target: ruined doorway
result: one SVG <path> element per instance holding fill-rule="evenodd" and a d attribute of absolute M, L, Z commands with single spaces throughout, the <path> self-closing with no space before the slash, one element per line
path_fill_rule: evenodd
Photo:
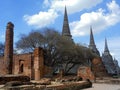
<path fill-rule="evenodd" d="M 24 65 L 22 64 L 20 67 L 20 73 L 23 73 L 24 69 L 23 68 Z"/>
<path fill-rule="evenodd" d="M 24 60 L 19 60 L 19 74 L 20 74 L 24 73 Z"/>

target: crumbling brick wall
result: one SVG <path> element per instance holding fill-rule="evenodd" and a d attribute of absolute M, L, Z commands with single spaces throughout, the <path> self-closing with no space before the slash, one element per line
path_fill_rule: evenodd
<path fill-rule="evenodd" d="M 82 77 L 83 80 L 88 80 L 86 79 L 93 80 L 95 79 L 93 72 L 92 72 L 90 67 L 84 66 L 80 66 L 82 67 L 79 67 L 77 74 L 78 77 Z"/>
<path fill-rule="evenodd" d="M 4 57 L 2 55 L 0 58 L 0 76 L 5 75 L 6 74 L 4 62 Z"/>
<path fill-rule="evenodd" d="M 98 77 L 108 76 L 107 72 L 104 65 L 103 64 L 103 63 L 100 57 L 96 58 L 95 57 L 92 61 L 92 70 L 95 76 Z"/>
<path fill-rule="evenodd" d="M 33 70 L 34 72 L 33 67 L 33 54 L 32 53 L 28 53 L 26 54 L 22 54 L 14 55 L 13 66 L 13 74 L 21 74 L 29 76 L 31 79 L 35 76 L 32 74 L 34 74 Z M 20 69 L 20 67 L 22 63 L 23 65 L 23 73 Z"/>

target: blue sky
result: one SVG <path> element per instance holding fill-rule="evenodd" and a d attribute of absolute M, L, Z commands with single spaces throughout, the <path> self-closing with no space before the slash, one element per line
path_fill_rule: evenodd
<path fill-rule="evenodd" d="M 104 40 L 106 36 L 108 43 L 108 45 L 109 49 L 112 55 L 119 61 L 119 66 L 120 64 L 120 15 L 120 1 L 118 0 L 3 0 L 0 4 L 0 13 L 1 11 L 0 18 L 0 42 L 4 42 L 5 40 L 5 31 L 6 25 L 9 21 L 13 22 L 15 26 L 14 31 L 14 35 L 15 43 L 19 38 L 21 33 L 22 34 L 27 34 L 32 30 L 34 30 L 40 28 L 49 27 L 54 28 L 60 32 L 62 31 L 63 17 L 64 9 L 65 5 L 66 5 L 68 13 L 69 22 L 72 35 L 75 42 L 84 44 L 88 45 L 89 43 L 89 38 L 90 26 L 94 27 L 93 28 L 94 37 L 96 45 L 101 54 L 104 50 Z"/>

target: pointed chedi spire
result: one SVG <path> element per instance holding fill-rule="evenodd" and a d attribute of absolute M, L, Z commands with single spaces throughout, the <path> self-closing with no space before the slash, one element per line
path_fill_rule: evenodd
<path fill-rule="evenodd" d="M 109 51 L 107 43 L 107 39 L 105 37 L 105 47 L 104 51 L 106 52 L 110 52 Z"/>
<path fill-rule="evenodd" d="M 109 51 L 107 43 L 107 39 L 105 37 L 105 44 L 104 53 L 108 54 L 107 53 L 109 54 Z"/>
<path fill-rule="evenodd" d="M 90 45 L 97 47 L 95 45 L 94 38 L 92 30 L 92 26 L 90 26 L 90 41 L 89 45 Z"/>
<path fill-rule="evenodd" d="M 106 69 L 107 69 L 108 74 L 113 75 L 117 74 L 117 72 L 115 64 L 112 56 L 109 51 L 107 43 L 107 39 L 105 37 L 105 42 L 104 53 L 102 55 L 102 60 L 104 64 Z"/>
<path fill-rule="evenodd" d="M 89 47 L 93 52 L 99 56 L 100 56 L 100 54 L 96 47 L 94 40 L 94 38 L 92 30 L 92 26 L 90 26 L 90 38 Z"/>
<path fill-rule="evenodd" d="M 70 31 L 68 18 L 66 6 L 65 6 L 64 19 L 63 23 L 62 34 L 63 36 L 67 36 L 68 38 L 72 39 L 72 36 Z"/>

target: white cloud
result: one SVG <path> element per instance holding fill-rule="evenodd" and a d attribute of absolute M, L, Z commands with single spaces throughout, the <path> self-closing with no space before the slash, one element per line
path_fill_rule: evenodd
<path fill-rule="evenodd" d="M 118 4 L 117 5 L 115 1 L 113 1 L 107 4 L 108 10 L 108 11 L 109 12 L 105 13 L 106 10 L 104 10 L 101 8 L 94 12 L 88 13 L 86 13 L 82 14 L 79 21 L 75 21 L 71 23 L 70 24 L 73 36 L 81 36 L 88 35 L 89 33 L 89 29 L 90 25 L 92 25 L 94 29 L 93 28 L 94 32 L 94 33 L 103 31 L 106 28 L 119 22 L 120 22 L 120 6 Z"/>
<path fill-rule="evenodd" d="M 115 57 L 119 62 L 119 66 L 120 64 L 120 43 L 117 43 L 120 41 L 120 37 L 109 37 L 111 38 L 107 38 L 108 47 L 110 52 L 113 57 L 114 58 Z M 104 51 L 104 49 L 105 41 L 104 40 L 96 42 L 97 47 L 100 47 L 98 48 L 101 53 L 105 52 Z"/>
<path fill-rule="evenodd" d="M 50 0 L 44 0 L 43 5 L 43 7 L 49 7 L 51 3 L 50 4 Z"/>
<path fill-rule="evenodd" d="M 55 20 L 58 16 L 58 13 L 60 14 L 62 14 L 58 12 L 64 12 L 62 11 L 64 11 L 65 4 L 67 7 L 68 14 L 69 13 L 73 13 L 78 12 L 84 9 L 88 9 L 94 6 L 95 6 L 103 0 L 73 0 L 75 1 L 71 0 L 44 0 L 43 4 L 43 8 L 45 8 L 45 7 L 49 8 L 48 11 L 45 12 L 41 11 L 39 13 L 29 16 L 31 15 L 26 15 L 24 16 L 24 20 L 26 21 L 28 25 L 30 25 L 34 26 L 38 28 L 44 27 L 50 25 L 52 22 L 53 24 Z"/>
<path fill-rule="evenodd" d="M 42 11 L 37 14 L 31 16 L 27 15 L 24 16 L 24 20 L 26 21 L 28 25 L 30 25 L 34 26 L 38 28 L 44 27 L 51 24 L 52 23 L 54 23 L 54 21 L 58 16 L 58 14 L 52 9 L 50 9 L 46 12 L 42 12 Z"/>
<path fill-rule="evenodd" d="M 65 6 L 67 6 L 68 13 L 73 13 L 78 12 L 84 9 L 88 9 L 95 6 L 101 2 L 103 1 L 101 0 L 73 0 L 75 1 L 71 0 L 51 0 L 51 8 L 56 10 L 57 11 L 63 11 Z"/>

